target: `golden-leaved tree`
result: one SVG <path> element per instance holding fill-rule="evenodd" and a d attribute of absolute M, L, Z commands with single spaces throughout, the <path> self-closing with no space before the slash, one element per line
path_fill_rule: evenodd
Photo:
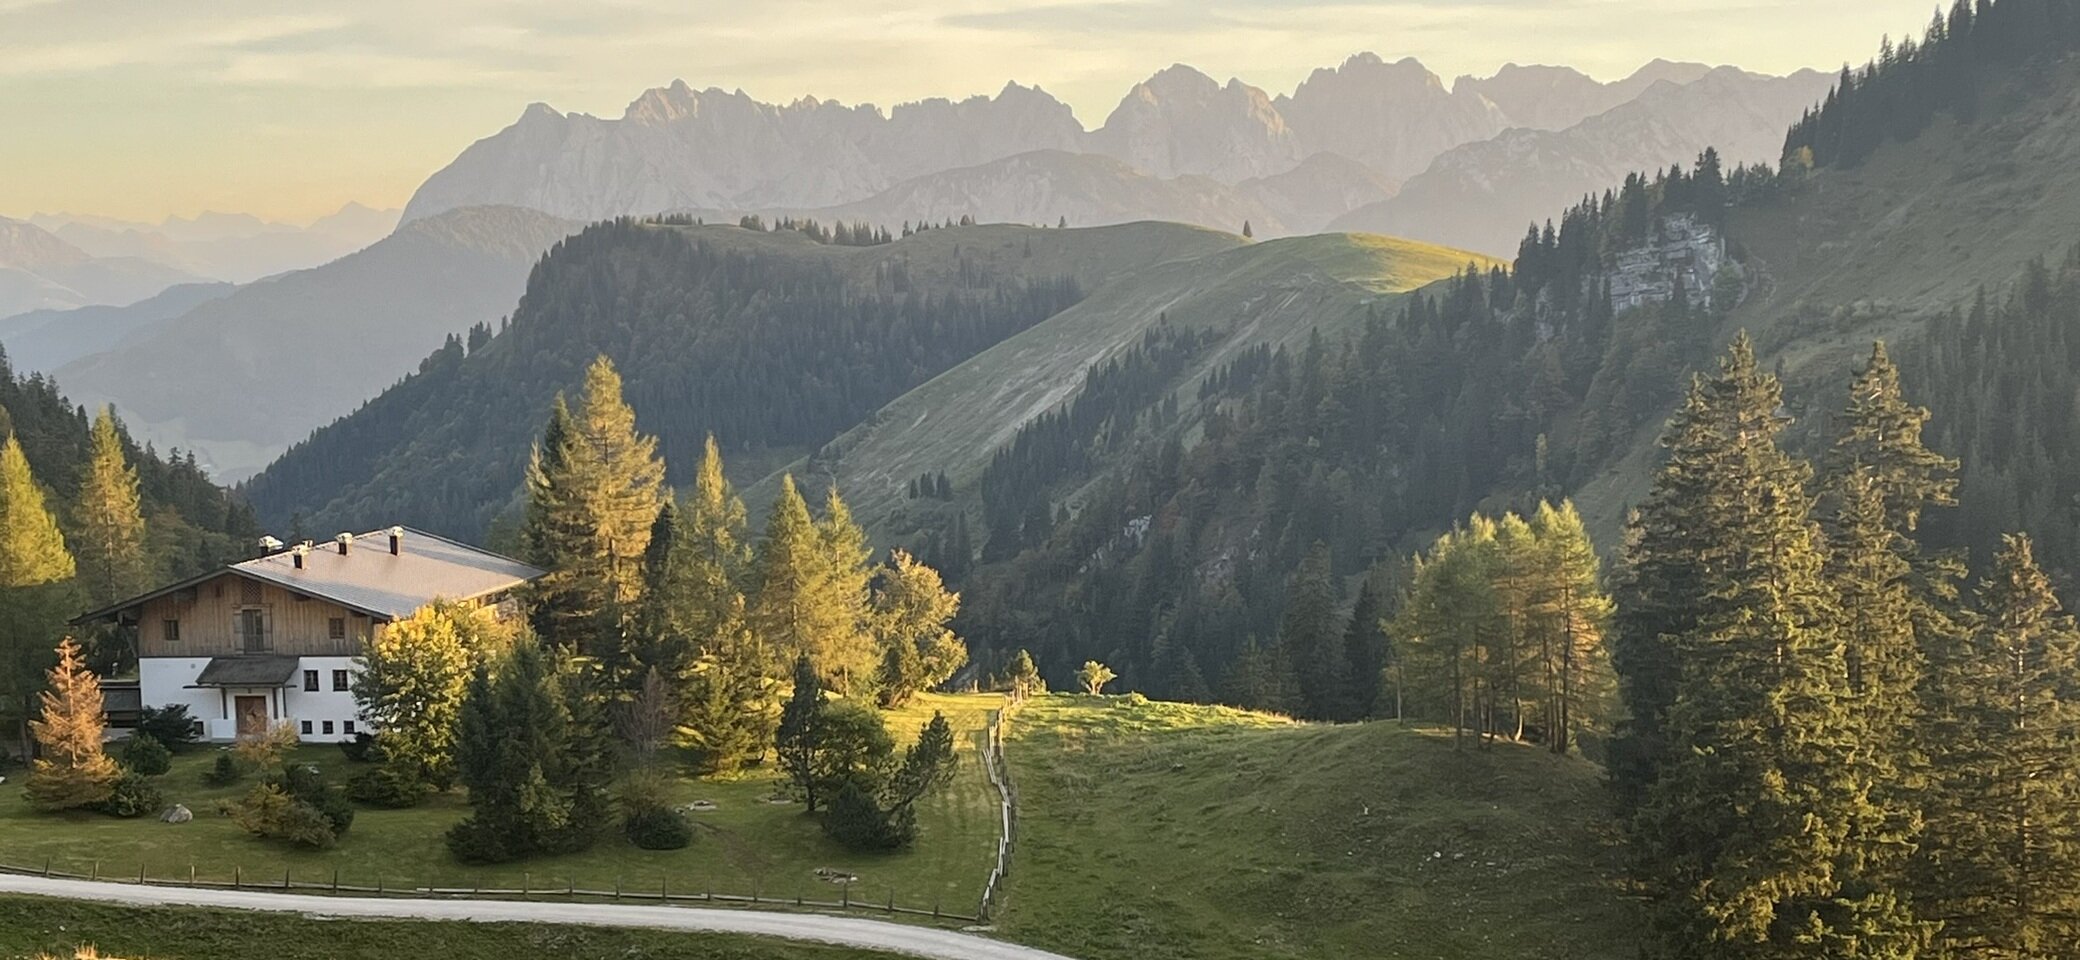
<path fill-rule="evenodd" d="M 30 723 L 32 734 L 42 753 L 34 762 L 24 790 L 30 802 L 40 810 L 53 811 L 93 806 L 107 800 L 122 772 L 103 751 L 102 740 L 105 729 L 104 701 L 98 679 L 85 667 L 77 645 L 68 637 L 57 647 L 58 663 L 49 672 L 49 688 L 40 695 L 41 716 Z"/>

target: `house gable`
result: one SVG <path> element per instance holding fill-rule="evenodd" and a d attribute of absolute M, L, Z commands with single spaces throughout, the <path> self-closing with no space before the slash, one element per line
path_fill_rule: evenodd
<path fill-rule="evenodd" d="M 385 620 L 327 599 L 304 594 L 228 569 L 143 599 L 135 608 L 139 657 L 208 657 L 252 653 L 266 653 L 299 656 L 354 656 L 364 639 L 380 632 Z"/>

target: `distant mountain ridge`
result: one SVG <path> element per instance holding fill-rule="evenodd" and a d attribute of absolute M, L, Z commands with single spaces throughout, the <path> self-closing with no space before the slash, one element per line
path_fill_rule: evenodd
<path fill-rule="evenodd" d="M 614 120 L 560 111 L 536 102 L 511 126 L 473 144 L 422 184 L 403 211 L 406 222 L 462 205 L 520 205 L 578 221 L 676 211 L 743 213 L 875 211 L 890 226 L 903 220 L 937 219 L 946 197 L 994 198 L 988 206 L 960 213 L 1019 222 L 1054 222 L 1065 216 L 1082 225 L 1124 222 L 1177 204 L 1179 193 L 1196 194 L 1197 224 L 1235 231 L 1246 218 L 1273 233 L 1312 233 L 1348 211 L 1381 201 L 1448 151 L 1514 130 L 1561 131 L 1634 100 L 1658 85 L 1687 85 L 1713 74 L 1708 66 L 1654 61 L 1627 78 L 1605 83 L 1566 67 L 1508 65 L 1489 78 L 1461 77 L 1449 85 L 1411 57 L 1390 63 L 1368 52 L 1315 72 L 1291 93 L 1274 95 L 1234 78 L 1223 84 L 1183 63 L 1163 69 L 1130 89 L 1100 127 L 1086 131 L 1067 106 L 1039 87 L 1009 84 L 996 96 L 902 104 L 890 110 L 806 97 L 785 105 L 761 103 L 740 91 L 696 90 L 682 81 L 643 92 Z M 1218 190 L 1286 176 L 1325 155 L 1336 176 L 1318 185 L 1306 176 L 1276 184 L 1276 204 L 1248 189 L 1228 198 Z M 1749 87 L 1774 79 L 1743 73 L 1744 82 L 1714 88 L 1734 116 L 1751 114 Z M 1044 153 L 1109 157 L 1125 168 L 1098 176 L 1094 164 L 1051 161 L 1003 162 Z M 1102 179 L 1113 200 L 1075 194 L 1075 184 Z M 1652 168 L 1690 156 L 1630 156 L 1631 166 Z M 1809 102 L 1783 111 L 1771 100 L 1772 123 L 1786 127 Z M 1560 196 L 1522 214 L 1527 218 L 1575 198 Z M 993 186 L 979 181 L 992 168 L 1009 179 Z"/>
<path fill-rule="evenodd" d="M 194 273 L 133 256 L 97 256 L 30 222 L 0 217 L 0 319 L 35 310 L 66 309 L 92 305 L 120 305 L 146 299 L 173 285 L 199 279 Z"/>
<path fill-rule="evenodd" d="M 36 214 L 29 221 L 91 255 L 102 257 L 130 257 L 175 269 L 189 275 L 238 283 L 325 263 L 363 248 L 389 234 L 398 223 L 401 210 L 378 210 L 351 201 L 339 210 L 304 226 L 264 220 L 250 214 L 207 211 L 193 218 L 170 217 L 156 224 L 66 213 Z"/>

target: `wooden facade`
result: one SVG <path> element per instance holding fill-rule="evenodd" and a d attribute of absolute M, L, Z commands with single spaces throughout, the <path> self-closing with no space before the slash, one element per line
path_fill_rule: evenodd
<path fill-rule="evenodd" d="M 360 652 L 362 639 L 381 632 L 384 622 L 318 597 L 307 596 L 227 570 L 212 578 L 142 603 L 136 624 L 139 657 L 206 657 L 252 653 L 304 656 L 355 656 Z"/>

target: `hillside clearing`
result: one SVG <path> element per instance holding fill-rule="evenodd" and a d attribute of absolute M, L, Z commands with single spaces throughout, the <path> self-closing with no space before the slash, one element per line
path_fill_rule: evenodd
<path fill-rule="evenodd" d="M 1627 959 L 1637 954 L 1636 917 L 1619 891 L 1605 833 L 1610 820 L 1598 767 L 1510 743 L 1456 753 L 1440 733 L 1379 722 L 1346 726 L 1301 725 L 1241 711 L 1106 698 L 1045 697 L 1015 715 L 1008 752 L 1021 800 L 1020 834 L 1002 929 L 1014 939 L 1093 960 L 1380 957 Z"/>

